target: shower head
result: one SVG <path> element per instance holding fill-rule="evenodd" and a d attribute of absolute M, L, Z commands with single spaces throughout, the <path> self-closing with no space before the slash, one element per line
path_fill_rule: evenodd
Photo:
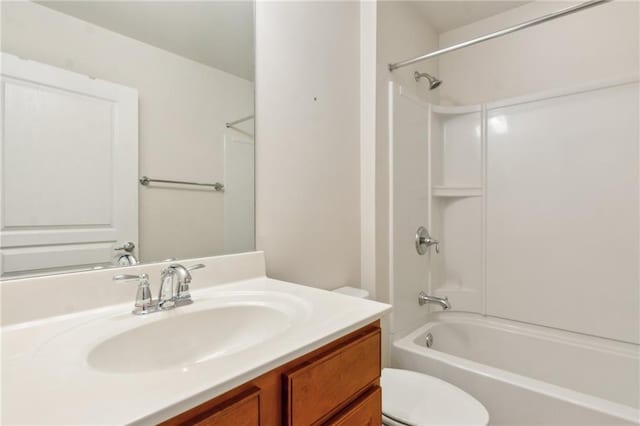
<path fill-rule="evenodd" d="M 429 82 L 429 90 L 433 90 L 439 86 L 443 82 L 436 77 L 435 77 L 427 73 L 420 73 L 417 71 L 414 72 L 414 77 L 416 81 L 419 81 L 422 77 L 426 78 Z"/>

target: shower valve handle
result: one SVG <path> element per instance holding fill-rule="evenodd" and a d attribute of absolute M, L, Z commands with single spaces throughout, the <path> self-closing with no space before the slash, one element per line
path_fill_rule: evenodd
<path fill-rule="evenodd" d="M 435 246 L 435 250 L 438 255 L 440 252 L 439 245 L 439 241 L 431 238 L 427 238 L 429 239 L 421 239 L 421 242 L 419 242 L 423 245 L 425 245 L 428 247 Z"/>
<path fill-rule="evenodd" d="M 439 255 L 440 251 L 439 246 L 440 242 L 430 236 L 428 231 L 424 226 L 420 226 L 416 233 L 415 241 L 416 249 L 419 255 L 424 255 L 428 250 L 430 246 L 435 246 L 435 250 Z"/>

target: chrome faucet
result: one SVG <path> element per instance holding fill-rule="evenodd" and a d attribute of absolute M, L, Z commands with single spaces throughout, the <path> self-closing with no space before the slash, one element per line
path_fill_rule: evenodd
<path fill-rule="evenodd" d="M 135 247 L 135 243 L 129 241 L 113 248 L 116 253 L 113 259 L 113 264 L 120 266 L 127 266 L 136 265 L 140 263 L 134 253 Z"/>
<path fill-rule="evenodd" d="M 191 271 L 196 269 L 200 269 L 206 266 L 202 264 L 197 264 L 189 267 L 185 267 L 180 264 L 174 263 L 161 270 L 161 284 L 158 299 L 158 308 L 166 310 L 178 306 L 186 305 L 192 303 L 189 287 L 192 280 Z"/>
<path fill-rule="evenodd" d="M 139 275 L 127 274 L 122 274 L 113 276 L 113 281 L 119 281 L 138 280 L 139 284 L 138 286 L 134 308 L 131 314 L 138 315 L 145 315 L 157 311 L 157 307 L 154 302 L 152 296 L 149 285 L 148 275 L 145 272 Z"/>
<path fill-rule="evenodd" d="M 163 310 L 168 310 L 178 306 L 187 305 L 193 303 L 190 293 L 189 286 L 192 280 L 191 271 L 196 269 L 200 269 L 206 266 L 202 264 L 198 264 L 187 267 L 174 263 L 161 270 L 161 282 L 159 294 L 157 301 L 153 301 L 151 293 L 147 274 L 136 275 L 128 274 L 114 275 L 113 281 L 119 281 L 138 280 L 139 284 L 134 309 L 132 313 L 136 315 L 143 315 Z"/>
<path fill-rule="evenodd" d="M 443 310 L 451 309 L 451 305 L 448 300 L 448 297 L 440 298 L 441 297 L 431 296 L 427 295 L 425 292 L 421 291 L 418 297 L 418 302 L 421 307 L 427 303 L 437 304 L 441 306 Z"/>

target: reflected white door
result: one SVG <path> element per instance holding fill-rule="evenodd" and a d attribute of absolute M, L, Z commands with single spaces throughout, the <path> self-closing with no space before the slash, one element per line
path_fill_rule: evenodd
<path fill-rule="evenodd" d="M 233 137 L 228 134 L 225 138 L 225 162 L 224 166 L 225 174 L 224 223 L 224 250 L 225 254 L 237 253 L 255 250 L 254 193 L 254 146 L 252 138 L 246 137 Z"/>
<path fill-rule="evenodd" d="M 136 90 L 2 53 L 1 104 L 3 109 L 2 126 L 0 186 L 0 274 L 5 277 L 22 274 L 88 267 L 112 262 L 114 245 L 127 241 L 138 242 L 138 95 Z"/>

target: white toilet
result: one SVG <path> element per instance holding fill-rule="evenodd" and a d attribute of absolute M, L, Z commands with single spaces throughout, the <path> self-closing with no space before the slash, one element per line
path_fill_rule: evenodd
<path fill-rule="evenodd" d="M 407 370 L 388 368 L 384 368 L 381 375 L 383 424 L 389 426 L 486 426 L 489 422 L 489 414 L 484 406 L 473 397 L 456 386 L 437 378 L 424 374 Z M 366 290 L 351 287 L 341 287 L 334 292 L 362 298 L 369 298 Z"/>
<path fill-rule="evenodd" d="M 411 371 L 391 368 L 384 368 L 381 376 L 383 424 L 389 426 L 429 426 L 452 425 L 487 426 L 489 421 L 489 414 L 483 405 L 470 395 L 457 387 L 440 379 L 427 375 Z"/>

